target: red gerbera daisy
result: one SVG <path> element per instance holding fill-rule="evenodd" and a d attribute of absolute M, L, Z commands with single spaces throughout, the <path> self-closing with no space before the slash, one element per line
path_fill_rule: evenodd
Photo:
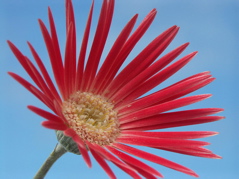
<path fill-rule="evenodd" d="M 106 161 L 111 162 L 134 178 L 141 178 L 140 174 L 147 178 L 163 177 L 159 172 L 132 156 L 136 156 L 193 176 L 198 176 L 192 170 L 173 162 L 150 153 L 135 148 L 129 145 L 144 146 L 188 155 L 211 158 L 221 158 L 204 147 L 210 143 L 191 139 L 207 137 L 217 134 L 216 132 L 204 131 L 180 132 L 161 132 L 152 130 L 198 124 L 220 120 L 222 116 L 208 116 L 223 111 L 218 108 L 207 108 L 178 111 L 169 111 L 174 109 L 192 104 L 210 97 L 212 95 L 206 94 L 183 97 L 186 95 L 208 84 L 214 80 L 208 72 L 204 72 L 191 76 L 168 87 L 143 97 L 140 97 L 161 83 L 178 71 L 194 57 L 197 52 L 193 52 L 170 64 L 190 43 L 184 44 L 158 59 L 159 55 L 164 51 L 176 35 L 179 29 L 177 26 L 173 26 L 158 36 L 150 43 L 119 73 L 119 70 L 129 54 L 151 24 L 156 14 L 155 8 L 148 14 L 135 31 L 131 33 L 137 18 L 137 14 L 129 21 L 117 38 L 100 68 L 99 63 L 106 42 L 112 19 L 114 8 L 114 0 L 104 0 L 94 38 L 87 60 L 86 55 L 87 50 L 94 2 L 91 7 L 84 34 L 78 59 L 76 55 L 76 29 L 73 8 L 71 0 L 66 0 L 66 24 L 67 36 L 64 60 L 62 59 L 55 26 L 51 10 L 48 8 L 50 27 L 49 31 L 40 19 L 39 23 L 49 55 L 57 89 L 41 59 L 32 45 L 28 43 L 37 65 L 35 65 L 10 42 L 8 42 L 11 49 L 20 63 L 35 83 L 36 87 L 15 73 L 9 72 L 9 74 L 52 110 L 52 113 L 30 105 L 29 109 L 46 119 L 42 124 L 46 128 L 62 131 L 61 135 L 68 136 L 77 146 L 87 165 L 91 168 L 91 162 L 88 152 L 90 152 L 96 160 L 111 178 L 116 178 Z M 58 140 L 66 150 L 70 150 L 62 141 Z"/>

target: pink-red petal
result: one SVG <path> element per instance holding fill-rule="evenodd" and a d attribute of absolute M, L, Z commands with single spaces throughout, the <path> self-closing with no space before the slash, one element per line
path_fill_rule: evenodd
<path fill-rule="evenodd" d="M 102 147 L 96 144 L 92 144 L 88 142 L 87 141 L 87 145 L 91 148 L 92 148 L 98 153 L 108 160 L 115 164 L 116 166 L 120 168 L 131 176 L 136 179 L 141 179 L 141 177 L 136 173 L 134 169 L 133 169 L 125 163 L 120 160 L 113 155 L 108 151 L 106 150 Z"/>
<path fill-rule="evenodd" d="M 118 143 L 114 143 L 114 146 L 119 149 L 123 151 L 136 156 L 152 162 L 157 163 L 157 164 L 162 165 L 169 168 L 182 172 L 192 176 L 198 177 L 198 175 L 193 171 L 183 166 L 168 160 L 153 154 L 137 149 L 123 144 Z"/>
<path fill-rule="evenodd" d="M 195 103 L 210 97 L 212 95 L 208 94 L 204 94 L 202 95 L 198 95 L 186 97 L 178 99 L 160 104 L 143 109 L 135 112 L 133 112 L 123 117 L 119 118 L 120 124 L 138 120 L 144 118 L 156 115 L 157 114 L 164 112 L 181 107 Z"/>
<path fill-rule="evenodd" d="M 55 130 L 59 130 L 63 131 L 67 129 L 67 126 L 63 123 L 56 122 L 52 121 L 44 121 L 42 122 L 42 126 L 43 126 L 47 128 Z"/>
<path fill-rule="evenodd" d="M 89 148 L 93 156 L 100 165 L 108 175 L 111 179 L 116 179 L 116 176 L 115 175 L 104 159 L 104 158 L 99 155 L 96 151 L 93 150 L 95 149 Z"/>
<path fill-rule="evenodd" d="M 124 107 L 118 106 L 122 108 L 117 110 L 119 110 L 120 117 L 121 116 L 125 114 L 133 112 L 137 110 L 151 106 L 155 104 L 159 104 L 165 102 L 170 101 L 171 98 L 183 92 L 188 89 L 190 89 L 199 84 L 199 83 L 203 83 L 206 80 L 212 76 L 210 75 L 203 75 L 193 78 L 189 79 L 177 84 L 178 85 L 173 85 L 171 86 L 151 94 L 147 96 L 136 100 L 132 102 L 127 104 Z M 117 108 L 118 104 L 116 107 Z"/>
<path fill-rule="evenodd" d="M 176 122 L 183 123 L 183 121 L 190 120 L 194 118 L 198 118 L 201 117 L 218 113 L 224 110 L 220 108 L 203 108 L 201 109 L 196 109 L 181 111 L 165 113 L 159 114 L 151 117 L 145 118 L 131 122 L 123 124 L 121 124 L 120 128 L 125 130 L 126 129 L 130 130 L 131 129 L 149 126 L 159 126 L 165 124 L 173 123 Z"/>
<path fill-rule="evenodd" d="M 114 61 L 112 65 L 113 68 L 111 70 L 109 75 L 108 73 L 107 79 L 103 79 L 107 81 L 107 82 L 104 87 L 101 88 L 104 89 L 103 94 L 106 95 L 111 89 L 114 85 L 109 86 L 114 78 L 116 74 L 127 57 L 134 47 L 144 34 L 147 30 L 153 21 L 155 17 L 157 12 L 156 9 L 153 9 L 144 19 L 135 31 L 130 37 L 124 45 L 117 57 Z"/>
<path fill-rule="evenodd" d="M 64 88 L 65 88 L 64 83 L 64 78 L 63 73 L 64 75 L 64 70 L 62 64 L 61 58 L 60 58 L 59 54 L 56 53 L 55 48 L 57 48 L 53 45 L 55 45 L 44 23 L 39 19 L 39 22 L 40 28 L 42 32 L 48 52 L 52 67 L 52 68 L 56 82 L 61 93 L 64 99 L 66 99 L 66 96 Z"/>
<path fill-rule="evenodd" d="M 88 90 L 91 86 L 96 74 L 101 56 L 103 51 L 108 34 L 112 19 L 114 6 L 114 0 L 108 1 L 109 0 L 104 0 L 103 3 L 96 31 L 89 56 L 86 66 L 83 78 L 83 91 Z"/>
<path fill-rule="evenodd" d="M 153 63 L 158 56 L 163 52 L 173 39 L 176 35 L 179 29 L 178 27 L 174 26 L 173 27 L 161 34 L 157 37 L 139 53 L 125 68 L 121 71 L 112 84 L 113 85 L 114 83 L 114 88 L 111 89 L 109 94 L 106 96 L 108 97 L 113 101 L 118 101 L 117 96 L 120 98 L 124 98 L 126 94 L 121 90 L 124 89 L 124 85 L 128 84 L 134 78 Z M 120 92 L 117 91 L 122 91 Z"/>
<path fill-rule="evenodd" d="M 94 1 L 93 1 L 91 6 L 85 30 L 81 45 L 80 52 L 78 59 L 77 70 L 76 84 L 76 88 L 77 90 L 81 90 L 82 86 L 83 70 L 84 72 L 85 59 L 87 47 L 89 38 L 91 22 L 92 22 L 92 17 L 94 5 Z"/>
<path fill-rule="evenodd" d="M 180 46 L 174 50 L 170 52 L 158 60 L 153 64 L 147 68 L 143 71 L 137 76 L 120 89 L 120 90 L 123 95 L 120 97 L 124 100 L 116 105 L 118 106 L 122 106 L 120 105 L 126 104 L 131 101 L 135 99 L 135 97 L 134 95 L 130 95 L 131 92 L 138 88 L 138 86 L 146 80 L 148 79 L 159 71 L 167 65 L 172 61 L 187 47 L 189 43 L 187 43 Z M 125 99 L 122 97 L 126 96 Z M 125 91 L 124 94 L 122 92 Z M 119 91 L 118 93 L 120 93 Z"/>
<path fill-rule="evenodd" d="M 103 63 L 103 64 L 100 69 L 94 82 L 94 89 L 96 89 L 96 93 L 101 93 L 104 89 L 104 88 L 108 81 L 109 74 L 112 73 L 113 68 L 114 70 L 116 70 L 114 73 L 118 72 L 117 71 L 117 69 L 115 69 L 114 68 L 114 64 L 116 59 L 124 45 L 130 34 L 136 22 L 138 15 L 135 15 L 127 24 L 121 32 L 120 34 L 114 43 L 109 53 Z"/>
<path fill-rule="evenodd" d="M 133 130 L 145 131 L 146 130 L 164 129 L 167 128 L 178 127 L 192 125 L 201 124 L 206 123 L 213 122 L 224 119 L 226 117 L 220 116 L 204 116 L 206 117 L 201 117 L 189 119 L 179 121 L 169 122 L 167 124 L 167 122 L 156 125 L 149 125 L 141 127 L 134 127 Z"/>
<path fill-rule="evenodd" d="M 91 168 L 92 166 L 92 165 L 87 149 L 84 142 L 82 140 L 76 133 L 73 129 L 69 128 L 68 129 L 64 131 L 64 134 L 67 136 L 71 137 L 78 145 L 79 150 L 88 167 Z"/>
<path fill-rule="evenodd" d="M 28 110 L 29 109 L 40 116 L 50 121 L 56 122 L 63 123 L 63 120 L 59 117 L 49 112 L 42 109 L 38 108 L 34 106 L 28 106 Z"/>
<path fill-rule="evenodd" d="M 30 43 L 31 42 L 27 42 L 31 52 L 41 72 L 50 90 L 55 98 L 58 102 L 61 102 L 61 99 L 52 81 L 50 76 L 45 67 L 41 59 L 34 48 Z"/>
<path fill-rule="evenodd" d="M 121 131 L 122 136 L 132 135 L 141 136 L 152 137 L 163 138 L 180 139 L 195 139 L 208 137 L 213 136 L 218 134 L 218 132 L 206 131 L 189 131 L 171 132 L 153 132 L 135 131 Z"/>
<path fill-rule="evenodd" d="M 171 147 L 175 147 L 179 146 L 184 147 L 199 147 L 209 145 L 210 143 L 202 141 L 191 140 L 175 139 L 155 138 L 142 136 L 128 135 L 127 137 L 125 136 L 121 136 L 116 139 L 117 142 L 124 143 L 128 144 L 141 146 L 156 147 L 165 147 L 163 148 Z"/>
<path fill-rule="evenodd" d="M 158 171 L 151 167 L 140 161 L 135 158 L 128 155 L 119 151 L 112 147 L 108 146 L 107 145 L 107 149 L 108 149 L 122 160 L 127 163 L 128 163 L 133 166 L 135 166 L 141 168 L 146 172 L 152 173 L 154 175 L 161 177 L 163 177 Z"/>

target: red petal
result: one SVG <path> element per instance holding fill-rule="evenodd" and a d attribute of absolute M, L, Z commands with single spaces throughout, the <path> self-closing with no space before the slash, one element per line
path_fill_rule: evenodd
<path fill-rule="evenodd" d="M 59 130 L 63 131 L 67 129 L 67 126 L 63 123 L 56 122 L 50 121 L 43 121 L 42 124 L 43 126 L 50 129 Z"/>
<path fill-rule="evenodd" d="M 218 134 L 218 132 L 206 131 L 189 131 L 171 132 L 152 132 L 134 131 L 121 131 L 122 136 L 126 136 L 130 135 L 130 136 L 134 135 L 139 136 L 153 137 L 162 138 L 181 139 L 194 139 L 208 137 L 213 136 Z"/>
<path fill-rule="evenodd" d="M 48 8 L 48 15 L 50 27 L 51 37 L 52 43 L 54 50 L 56 59 L 54 59 L 56 64 L 54 66 L 56 65 L 62 73 L 63 69 L 63 64 L 61 55 L 60 48 L 59 44 L 56 30 L 54 21 L 52 13 L 50 8 Z"/>
<path fill-rule="evenodd" d="M 64 70 L 63 68 L 61 59 L 57 53 L 56 54 L 55 48 L 57 48 L 53 45 L 55 45 L 51 38 L 49 33 L 46 27 L 43 22 L 39 19 L 39 22 L 40 28 L 42 32 L 47 48 L 51 63 L 52 67 L 52 68 L 56 82 L 62 95 L 65 100 L 66 98 L 65 99 L 64 86 L 64 78 L 63 73 L 64 75 Z"/>
<path fill-rule="evenodd" d="M 177 34 L 179 28 L 175 26 L 173 26 L 173 27 L 163 33 L 157 37 L 148 45 L 122 70 L 116 78 L 113 83 L 116 84 L 108 96 L 108 97 L 112 99 L 112 101 L 116 101 L 116 103 L 119 99 L 126 97 L 123 95 L 126 95 L 124 91 L 121 91 L 125 88 L 123 86 L 128 83 L 139 74 L 153 63 L 158 56 L 163 52 Z M 119 92 L 117 91 L 120 90 Z"/>
<path fill-rule="evenodd" d="M 103 92 L 106 93 L 112 90 L 110 89 L 114 87 L 114 85 L 110 85 L 112 86 L 107 88 L 107 87 L 113 79 L 115 76 L 117 72 L 125 60 L 136 44 L 147 30 L 151 24 L 154 19 L 156 15 L 156 9 L 153 9 L 144 19 L 137 29 L 135 31 L 130 37 L 124 45 L 119 54 L 112 65 L 113 69 L 111 69 L 111 73 L 109 74 L 108 75 L 107 86 L 101 88 L 106 90 Z"/>
<path fill-rule="evenodd" d="M 10 72 L 8 72 L 8 74 L 21 84 L 23 86 L 34 95 L 41 101 L 51 109 L 54 111 L 53 103 L 52 102 L 45 94 L 40 91 L 35 87 L 27 81 L 18 75 L 14 73 Z"/>
<path fill-rule="evenodd" d="M 94 1 L 93 1 L 91 6 L 87 22 L 83 38 L 81 46 L 80 53 L 78 58 L 77 75 L 76 85 L 77 90 L 81 90 L 82 84 L 83 72 L 85 63 L 85 59 L 87 47 L 90 32 L 90 28 L 92 20 L 93 9 L 94 5 Z"/>
<path fill-rule="evenodd" d="M 160 102 L 164 102 L 176 99 L 186 95 L 195 91 L 209 84 L 216 79 L 214 78 L 209 78 L 207 79 L 206 79 L 197 84 L 196 85 L 184 90 L 185 91 L 182 91 Z"/>
<path fill-rule="evenodd" d="M 183 166 L 168 160 L 160 157 L 153 154 L 149 153 L 143 151 L 132 147 L 117 143 L 114 143 L 114 146 L 119 149 L 126 152 L 136 156 L 147 160 L 164 166 L 181 172 L 197 177 L 199 176 L 196 173 L 189 169 Z"/>
<path fill-rule="evenodd" d="M 61 118 L 53 114 L 42 109 L 38 108 L 34 106 L 28 106 L 29 109 L 40 116 L 44 118 L 53 122 L 56 122 L 64 124 Z"/>
<path fill-rule="evenodd" d="M 131 164 L 133 166 L 138 168 L 138 167 L 143 169 L 146 172 L 152 173 L 154 175 L 161 177 L 163 177 L 158 171 L 142 162 L 138 160 L 137 159 L 130 156 L 115 149 L 109 146 L 107 146 L 107 150 L 108 149 L 113 153 L 119 157 L 119 158 L 127 163 Z"/>
<path fill-rule="evenodd" d="M 76 133 L 73 129 L 69 128 L 68 129 L 64 131 L 64 134 L 67 136 L 71 137 L 78 145 L 79 150 L 88 167 L 91 168 L 92 166 L 92 165 L 88 152 L 84 143 L 81 139 Z"/>
<path fill-rule="evenodd" d="M 30 43 L 31 42 L 27 42 L 33 56 L 43 76 L 50 90 L 55 98 L 58 102 L 61 102 L 61 99 L 51 79 L 42 61 L 36 51 Z"/>
<path fill-rule="evenodd" d="M 113 163 L 118 167 L 129 175 L 133 177 L 135 179 L 142 179 L 133 169 L 129 170 L 128 168 L 122 167 L 124 166 L 117 164 L 119 163 L 111 162 Z"/>
<path fill-rule="evenodd" d="M 75 91 L 76 70 L 76 47 L 74 33 L 75 30 L 72 23 L 69 27 L 67 35 L 67 39 L 65 53 L 65 75 L 64 73 L 65 85 L 68 87 L 66 88 L 65 89 L 66 97 L 69 98 L 70 94 L 74 93 Z"/>
<path fill-rule="evenodd" d="M 121 32 L 120 34 L 114 43 L 114 44 L 106 58 L 103 63 L 99 71 L 95 81 L 94 83 L 96 89 L 97 89 L 96 93 L 101 93 L 104 89 L 105 86 L 108 82 L 110 75 L 110 74 L 115 73 L 119 70 L 114 68 L 114 63 L 116 63 L 117 56 L 118 56 L 120 52 L 135 24 L 137 19 L 138 15 L 135 15 L 128 23 Z M 112 70 L 117 70 L 113 72 Z"/>
<path fill-rule="evenodd" d="M 159 114 L 151 117 L 145 118 L 135 121 L 123 124 L 119 127 L 122 129 L 130 129 L 139 128 L 145 126 L 158 126 L 166 124 L 168 124 L 176 122 L 183 123 L 183 121 L 190 120 L 194 118 L 196 118 L 214 114 L 215 114 L 220 112 L 224 110 L 220 108 L 204 108 L 200 109 L 197 109 L 181 111 L 165 113 Z"/>
<path fill-rule="evenodd" d="M 159 148 L 159 149 L 168 151 L 182 154 L 194 156 L 208 158 L 216 159 L 220 159 L 223 158 L 215 154 L 213 154 L 210 150 L 203 148 L 200 147 L 196 148 L 171 148 L 173 149 L 167 148 Z"/>
<path fill-rule="evenodd" d="M 165 123 L 157 125 L 148 125 L 144 127 L 138 127 L 140 128 L 135 127 L 134 130 L 138 130 L 143 131 L 148 130 L 163 129 L 167 128 L 178 127 L 190 125 L 202 124 L 205 123 L 217 121 L 226 118 L 222 116 L 205 116 L 207 117 L 202 117 L 190 119 L 180 121 L 172 122 Z"/>
<path fill-rule="evenodd" d="M 137 173 L 130 167 L 126 164 L 121 161 L 109 152 L 107 151 L 102 147 L 96 144 L 92 144 L 88 142 L 87 145 L 91 148 L 92 148 L 101 155 L 105 158 L 113 163 L 127 173 L 134 178 L 141 179 Z"/>
<path fill-rule="evenodd" d="M 176 139 L 172 139 L 156 138 L 140 136 L 133 135 L 129 135 L 126 137 L 127 136 L 122 136 L 118 137 L 116 141 L 118 142 L 130 144 L 135 145 L 153 147 L 161 147 L 165 148 L 169 147 L 176 147 L 177 149 L 177 146 L 182 147 L 188 147 L 188 148 L 205 146 L 210 144 L 211 143 L 200 141 L 190 140 Z"/>
<path fill-rule="evenodd" d="M 147 92 L 160 84 L 174 74 L 188 63 L 197 53 L 196 51 L 185 56 L 179 60 L 174 63 L 163 70 L 159 72 L 149 79 L 143 83 L 134 91 L 130 94 L 131 99 L 135 99 L 139 97 Z"/>
<path fill-rule="evenodd" d="M 178 99 L 160 104 L 143 109 L 129 114 L 124 117 L 120 118 L 119 119 L 121 124 L 129 122 L 138 120 L 144 118 L 156 115 L 157 114 L 167 111 L 181 107 L 195 103 L 210 97 L 212 95 L 208 94 L 204 94 L 202 95 L 198 95 L 186 97 Z"/>
<path fill-rule="evenodd" d="M 51 91 L 50 91 L 42 77 L 36 68 L 29 59 L 22 54 L 17 48 L 16 46 L 9 41 L 8 42 L 8 43 L 11 49 L 17 58 L 18 60 L 29 75 L 33 80 L 38 87 L 45 93 L 44 95 L 48 97 L 46 98 L 53 99 L 53 95 Z M 14 76 L 13 73 L 8 73 L 12 76 Z M 15 76 L 14 78 L 17 80 Z"/>
<path fill-rule="evenodd" d="M 120 116 L 125 114 L 133 112 L 137 110 L 145 108 L 153 105 L 158 104 L 165 102 L 170 101 L 169 98 L 171 99 L 172 96 L 175 96 L 180 93 L 183 92 L 188 89 L 193 87 L 199 83 L 203 83 L 206 80 L 212 76 L 210 75 L 202 75 L 202 76 L 191 78 L 182 82 L 177 84 L 178 85 L 173 85 L 171 86 L 151 94 L 147 96 L 136 100 L 131 103 L 128 104 L 124 107 L 120 109 L 118 109 L 120 114 Z M 118 104 L 116 107 L 117 108 Z"/>
<path fill-rule="evenodd" d="M 156 177 L 150 173 L 140 168 L 139 168 L 136 166 L 130 165 L 132 164 L 126 163 L 130 166 L 143 176 L 147 179 L 157 179 L 157 177 Z M 163 178 L 162 176 L 161 178 Z"/>
<path fill-rule="evenodd" d="M 125 85 L 120 91 L 125 91 L 125 92 L 128 96 L 121 102 L 118 103 L 117 106 L 122 106 L 120 105 L 126 104 L 131 101 L 137 98 L 133 95 L 130 95 L 131 92 L 138 88 L 138 86 L 155 74 L 167 65 L 172 61 L 187 47 L 189 43 L 185 43 L 187 44 L 182 45 L 164 56 L 158 60 L 153 64 L 147 68 L 143 71 L 137 76 Z M 126 96 L 125 93 L 124 95 Z M 122 95 L 121 98 L 122 100 Z"/>
<path fill-rule="evenodd" d="M 103 3 L 96 31 L 92 46 L 86 66 L 83 78 L 84 88 L 83 86 L 83 91 L 88 90 L 93 81 L 95 77 L 96 73 L 103 50 L 108 34 L 112 19 L 114 6 L 114 0 L 110 1 L 104 0 Z"/>
<path fill-rule="evenodd" d="M 105 161 L 104 158 L 97 154 L 98 153 L 93 150 L 95 149 L 89 148 L 93 156 L 100 165 L 109 176 L 111 179 L 116 179 L 116 177 L 112 170 L 111 169 Z"/>
<path fill-rule="evenodd" d="M 66 87 L 67 85 L 66 91 L 68 98 L 69 96 L 69 95 L 75 92 L 76 88 L 75 89 L 76 81 L 76 31 L 74 13 L 73 6 L 71 0 L 67 0 L 66 3 L 66 27 L 67 37 L 65 51 L 65 65 L 64 63 L 65 72 L 64 76 L 65 82 Z"/>

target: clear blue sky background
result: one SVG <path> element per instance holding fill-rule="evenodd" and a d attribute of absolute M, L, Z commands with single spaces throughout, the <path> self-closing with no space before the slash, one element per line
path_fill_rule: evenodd
<path fill-rule="evenodd" d="M 238 170 L 239 164 L 239 143 L 238 136 L 239 119 L 238 115 L 239 107 L 238 83 L 239 63 L 239 40 L 238 36 L 239 20 L 239 0 L 166 0 L 117 0 L 113 22 L 105 52 L 107 52 L 118 34 L 129 19 L 136 13 L 140 14 L 138 22 L 153 8 L 157 8 L 158 14 L 153 24 L 128 59 L 132 59 L 148 42 L 172 25 L 177 25 L 182 28 L 173 42 L 166 51 L 170 51 L 177 46 L 186 42 L 192 42 L 183 55 L 195 51 L 200 51 L 193 61 L 157 89 L 164 87 L 195 73 L 209 70 L 218 79 L 208 86 L 199 90 L 194 94 L 212 93 L 214 97 L 186 108 L 211 107 L 217 107 L 226 108 L 222 115 L 228 118 L 219 122 L 169 130 L 202 130 L 219 131 L 220 135 L 206 139 L 213 144 L 207 147 L 219 155 L 224 156 L 222 160 L 207 159 L 153 150 L 154 153 L 189 167 L 198 173 L 201 179 L 237 179 L 239 174 Z M 47 7 L 51 6 L 57 26 L 61 46 L 63 50 L 65 41 L 64 0 L 0 0 L 0 93 L 1 97 L 0 104 L 1 123 L 0 128 L 0 178 L 7 179 L 31 179 L 53 149 L 57 142 L 55 136 L 54 131 L 43 128 L 40 124 L 42 119 L 28 110 L 26 106 L 30 104 L 45 108 L 41 103 L 21 86 L 7 75 L 7 71 L 13 71 L 28 79 L 26 74 L 13 55 L 6 44 L 6 40 L 10 40 L 16 44 L 24 54 L 32 58 L 26 44 L 26 40 L 31 41 L 49 68 L 48 58 L 37 21 L 38 17 L 47 23 Z M 93 161 L 93 169 L 88 169 L 80 156 L 66 153 L 53 167 L 46 178 L 68 179 L 83 179 L 108 178 L 102 169 Z M 81 38 L 91 1 L 73 0 L 76 14 L 77 23 L 78 43 L 80 44 Z M 150 165 L 162 172 L 166 179 L 187 179 L 194 178 L 152 163 Z M 95 0 L 95 11 L 93 24 L 96 24 L 101 0 Z M 120 179 L 129 177 L 116 167 L 112 167 L 115 172 Z"/>

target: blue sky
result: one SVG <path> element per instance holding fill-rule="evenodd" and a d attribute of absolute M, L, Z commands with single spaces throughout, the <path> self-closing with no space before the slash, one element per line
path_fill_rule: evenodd
<path fill-rule="evenodd" d="M 225 109 L 222 115 L 226 116 L 226 119 L 218 122 L 169 130 L 200 130 L 219 131 L 220 135 L 205 139 L 213 144 L 208 147 L 217 154 L 223 156 L 223 160 L 216 160 L 187 156 L 160 151 L 153 151 L 154 153 L 184 165 L 196 171 L 202 179 L 222 179 L 227 178 L 234 179 L 238 178 L 239 156 L 239 145 L 238 134 L 239 118 L 238 113 L 239 101 L 237 77 L 239 72 L 239 38 L 238 34 L 239 20 L 239 0 L 183 0 L 179 1 L 175 0 L 116 0 L 115 12 L 111 29 L 103 57 L 109 49 L 122 28 L 134 14 L 139 13 L 138 24 L 148 12 L 154 8 L 158 9 L 158 14 L 152 25 L 128 59 L 128 62 L 155 37 L 171 26 L 176 25 L 180 26 L 180 31 L 175 39 L 165 52 L 167 52 L 186 42 L 190 42 L 190 46 L 184 51 L 183 56 L 193 51 L 199 51 L 198 55 L 183 69 L 156 89 L 169 85 L 190 75 L 209 70 L 216 79 L 213 83 L 199 90 L 194 94 L 212 93 L 213 97 L 188 107 L 188 109 L 202 107 L 220 107 Z M 32 58 L 25 42 L 30 41 L 35 47 L 47 66 L 50 67 L 47 54 L 37 21 L 38 17 L 47 23 L 47 7 L 50 6 L 54 15 L 62 50 L 64 49 L 65 37 L 64 1 L 45 0 L 41 1 L 31 0 L 0 0 L 0 80 L 1 84 L 0 93 L 1 97 L 0 106 L 1 117 L 0 134 L 1 138 L 0 157 L 0 178 L 13 179 L 17 178 L 21 179 L 32 178 L 42 164 L 53 149 L 57 141 L 54 132 L 40 126 L 42 119 L 28 110 L 26 106 L 30 104 L 46 109 L 44 105 L 40 102 L 21 86 L 7 75 L 7 71 L 13 71 L 28 79 L 28 77 L 7 46 L 6 40 L 11 40 L 26 55 Z M 85 178 L 90 179 L 107 177 L 103 170 L 93 161 L 93 169 L 88 169 L 81 157 L 68 153 L 60 159 L 53 167 L 46 178 L 71 179 Z M 76 14 L 78 41 L 79 45 L 91 1 L 73 0 Z M 149 164 L 157 169 L 167 178 L 191 179 L 191 177 L 155 164 Z M 95 0 L 95 11 L 93 24 L 96 24 L 101 0 Z M 115 167 L 111 165 L 116 174 L 120 178 L 130 178 Z"/>

